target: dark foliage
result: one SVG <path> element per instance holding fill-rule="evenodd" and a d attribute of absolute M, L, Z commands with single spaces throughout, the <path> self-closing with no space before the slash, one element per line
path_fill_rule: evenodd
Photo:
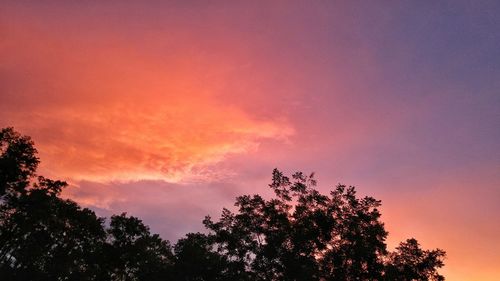
<path fill-rule="evenodd" d="M 219 221 L 213 221 L 208 215 L 203 222 L 209 232 L 188 234 L 173 246 L 156 234 L 152 234 L 140 219 L 123 214 L 112 216 L 108 225 L 90 209 L 82 208 L 72 201 L 61 199 L 60 193 L 67 183 L 35 176 L 38 161 L 33 143 L 29 137 L 22 136 L 10 128 L 0 130 L 0 280 L 102 280 L 106 281 L 163 280 L 193 281 L 198 280 L 382 280 L 445 280 L 436 270 L 443 266 L 444 250 L 423 250 L 415 239 L 409 239 L 399 245 L 393 253 L 387 250 L 385 241 L 387 234 L 380 219 L 380 202 L 371 197 L 358 198 L 354 187 L 338 186 L 327 196 L 316 191 L 314 177 L 298 173 L 288 178 L 275 168 L 270 186 L 276 194 L 272 199 L 266 199 L 258 195 L 237 197 L 234 212 L 224 208 Z"/>
<path fill-rule="evenodd" d="M 37 151 L 36 150 L 33 143 L 29 137 L 20 135 L 19 133 L 15 132 L 13 128 L 9 127 L 10 128 L 5 128 L 0 131 L 0 184 L 0 196 L 4 195 L 7 191 L 21 192 L 26 189 L 28 181 L 34 174 L 38 166 L 39 160 L 36 156 Z"/>

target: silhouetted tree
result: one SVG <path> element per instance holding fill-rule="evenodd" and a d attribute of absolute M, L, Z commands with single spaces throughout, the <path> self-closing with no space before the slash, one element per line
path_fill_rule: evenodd
<path fill-rule="evenodd" d="M 293 175 L 291 180 L 275 168 L 271 186 L 276 196 L 268 201 L 258 195 L 238 197 L 235 204 L 237 208 L 236 214 L 224 208 L 221 217 L 216 223 L 208 216 L 203 223 L 209 229 L 220 254 L 240 264 L 241 270 L 245 270 L 257 280 L 442 280 L 435 268 L 442 267 L 443 250 L 420 251 L 415 240 L 409 240 L 401 245 L 395 253 L 388 253 L 385 242 L 387 235 L 378 210 L 381 202 L 371 197 L 357 198 L 354 187 L 339 186 L 327 196 L 321 194 L 314 188 L 316 184 L 313 175 L 307 176 L 300 172 Z"/>
<path fill-rule="evenodd" d="M 26 188 L 28 186 L 29 180 L 34 174 L 38 166 L 39 160 L 36 156 L 36 150 L 30 137 L 22 136 L 11 127 L 0 129 L 0 198 L 7 192 L 13 193 L 18 192 L 23 192 Z"/>
<path fill-rule="evenodd" d="M 38 161 L 33 144 L 29 137 L 20 135 L 11 128 L 1 130 L 0 178 L 2 185 L 2 198 L 0 202 L 0 272 L 1 280 L 162 280 L 169 277 L 173 261 L 173 256 L 169 242 L 163 240 L 157 235 L 151 235 L 148 228 L 139 219 L 122 215 L 112 217 L 109 228 L 104 228 L 104 219 L 98 217 L 89 209 L 79 207 L 76 202 L 59 198 L 61 190 L 67 186 L 66 182 L 52 180 L 42 177 L 34 177 Z"/>
<path fill-rule="evenodd" d="M 257 195 L 237 196 L 235 213 L 223 208 L 221 218 L 215 222 L 208 216 L 203 220 L 209 234 L 191 233 L 178 241 L 172 249 L 170 243 L 151 233 L 149 229 L 140 219 L 124 214 L 112 216 L 107 227 L 104 218 L 97 217 L 92 210 L 78 206 L 75 202 L 60 198 L 61 190 L 67 186 L 65 182 L 39 177 L 35 174 L 39 161 L 33 143 L 29 137 L 22 136 L 10 128 L 0 130 L 0 280 L 29 280 L 64 280 L 135 281 L 176 280 L 182 281 L 277 280 L 445 280 L 436 270 L 443 266 L 444 250 L 423 250 L 414 238 L 400 244 L 394 252 L 387 251 L 385 241 L 387 234 L 380 219 L 380 202 L 371 197 L 357 198 L 354 187 L 339 185 L 328 195 L 321 194 L 315 188 L 314 175 L 306 176 L 302 173 L 295 173 L 290 179 L 275 168 L 270 186 L 276 195 L 269 200 Z"/>
<path fill-rule="evenodd" d="M 156 234 L 151 235 L 148 227 L 143 224 L 141 220 L 135 217 L 129 217 L 124 214 L 112 216 L 110 226 L 108 230 L 108 245 L 106 245 L 106 257 L 110 274 L 111 280 L 121 280 L 125 281 L 144 280 L 164 280 L 172 275 L 172 267 L 174 262 L 174 258 L 171 247 L 169 242 L 163 240 Z"/>
<path fill-rule="evenodd" d="M 40 177 L 33 187 L 17 197 L 12 197 L 0 207 L 0 246 L 0 271 L 6 279 L 11 278 L 17 280 L 93 280 L 99 271 L 99 265 L 96 261 L 105 238 L 105 234 L 102 224 L 103 220 L 96 217 L 93 211 L 81 208 L 74 202 L 56 197 L 65 183 L 46 179 Z"/>
<path fill-rule="evenodd" d="M 236 265 L 228 260 L 225 256 L 221 255 L 213 248 L 214 244 L 211 237 L 200 233 L 190 233 L 176 243 L 174 250 L 176 258 L 175 268 L 176 276 L 176 280 L 182 281 L 209 280 L 227 281 L 236 280 L 251 280 L 248 275 L 237 270 Z"/>
<path fill-rule="evenodd" d="M 439 249 L 435 250 L 422 250 L 417 240 L 412 238 L 401 243 L 396 249 L 396 251 L 390 254 L 390 260 L 388 263 L 386 273 L 386 280 L 398 280 L 402 281 L 421 280 L 435 280 L 437 281 L 444 280 L 444 277 L 437 273 L 437 269 L 444 266 L 443 259 L 445 255 L 445 252 Z"/>

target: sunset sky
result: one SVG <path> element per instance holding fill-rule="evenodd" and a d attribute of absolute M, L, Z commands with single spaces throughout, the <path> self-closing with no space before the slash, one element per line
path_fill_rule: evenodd
<path fill-rule="evenodd" d="M 327 192 L 339 183 L 356 186 L 360 194 L 382 199 L 382 218 L 388 230 L 390 247 L 407 238 L 416 237 L 425 248 L 444 248 L 448 255 L 443 273 L 448 280 L 500 280 L 500 1 L 0 1 L 0 127 L 11 126 L 34 139 L 41 159 L 40 174 L 70 182 L 64 195 L 104 216 L 124 212 L 141 218 L 156 232 L 173 242 L 187 232 L 203 231 L 202 218 L 208 214 L 218 218 L 222 207 L 231 207 L 237 195 L 251 193 L 271 194 L 268 185 L 273 167 L 289 173 L 296 171 L 316 172 L 320 191 Z"/>

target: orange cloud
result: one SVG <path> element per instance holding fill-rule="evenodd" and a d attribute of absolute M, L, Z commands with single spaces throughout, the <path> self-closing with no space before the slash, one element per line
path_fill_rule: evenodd
<path fill-rule="evenodd" d="M 261 140 L 270 139 L 285 141 L 293 134 L 293 128 L 283 117 L 277 116 L 262 118 L 220 99 L 222 93 L 220 86 L 232 71 L 224 61 L 213 62 L 210 58 L 190 52 L 178 52 L 177 56 L 165 55 L 160 59 L 142 56 L 119 40 L 111 42 L 109 47 L 103 47 L 105 40 L 96 39 L 96 46 L 86 43 L 82 47 L 77 39 L 70 36 L 60 37 L 35 29 L 13 27 L 11 32 L 6 33 L 11 42 L 2 46 L 2 58 L 10 73 L 16 73 L 23 81 L 3 81 L 7 90 L 0 117 L 9 125 L 14 125 L 24 133 L 32 135 L 37 142 L 43 164 L 44 172 L 77 180 L 107 181 L 160 180 L 175 182 L 201 177 L 208 178 L 214 176 L 209 167 L 232 154 L 249 152 L 257 148 Z"/>

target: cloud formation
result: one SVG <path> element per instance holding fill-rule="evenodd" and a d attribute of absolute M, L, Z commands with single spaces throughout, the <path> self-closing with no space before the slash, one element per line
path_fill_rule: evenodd
<path fill-rule="evenodd" d="M 105 48 L 99 39 L 96 44 L 78 45 L 78 38 L 45 34 L 36 28 L 26 27 L 19 32 L 19 26 L 5 32 L 10 42 L 1 47 L 4 71 L 15 80 L 5 76 L 1 82 L 4 89 L 5 102 L 0 105 L 1 110 L 0 117 L 7 125 L 14 125 L 24 132 L 31 134 L 36 140 L 46 172 L 76 180 L 108 181 L 153 180 L 163 180 L 171 182 L 217 177 L 217 171 L 210 170 L 210 166 L 230 155 L 255 151 L 261 140 L 272 139 L 286 142 L 294 131 L 291 125 L 281 116 L 262 118 L 235 105 L 224 103 L 220 100 L 221 90 L 217 85 L 228 77 L 217 74 L 225 67 L 223 63 L 208 67 L 213 61 L 202 56 L 175 58 L 166 62 L 142 56 L 128 46 L 119 44 Z"/>

